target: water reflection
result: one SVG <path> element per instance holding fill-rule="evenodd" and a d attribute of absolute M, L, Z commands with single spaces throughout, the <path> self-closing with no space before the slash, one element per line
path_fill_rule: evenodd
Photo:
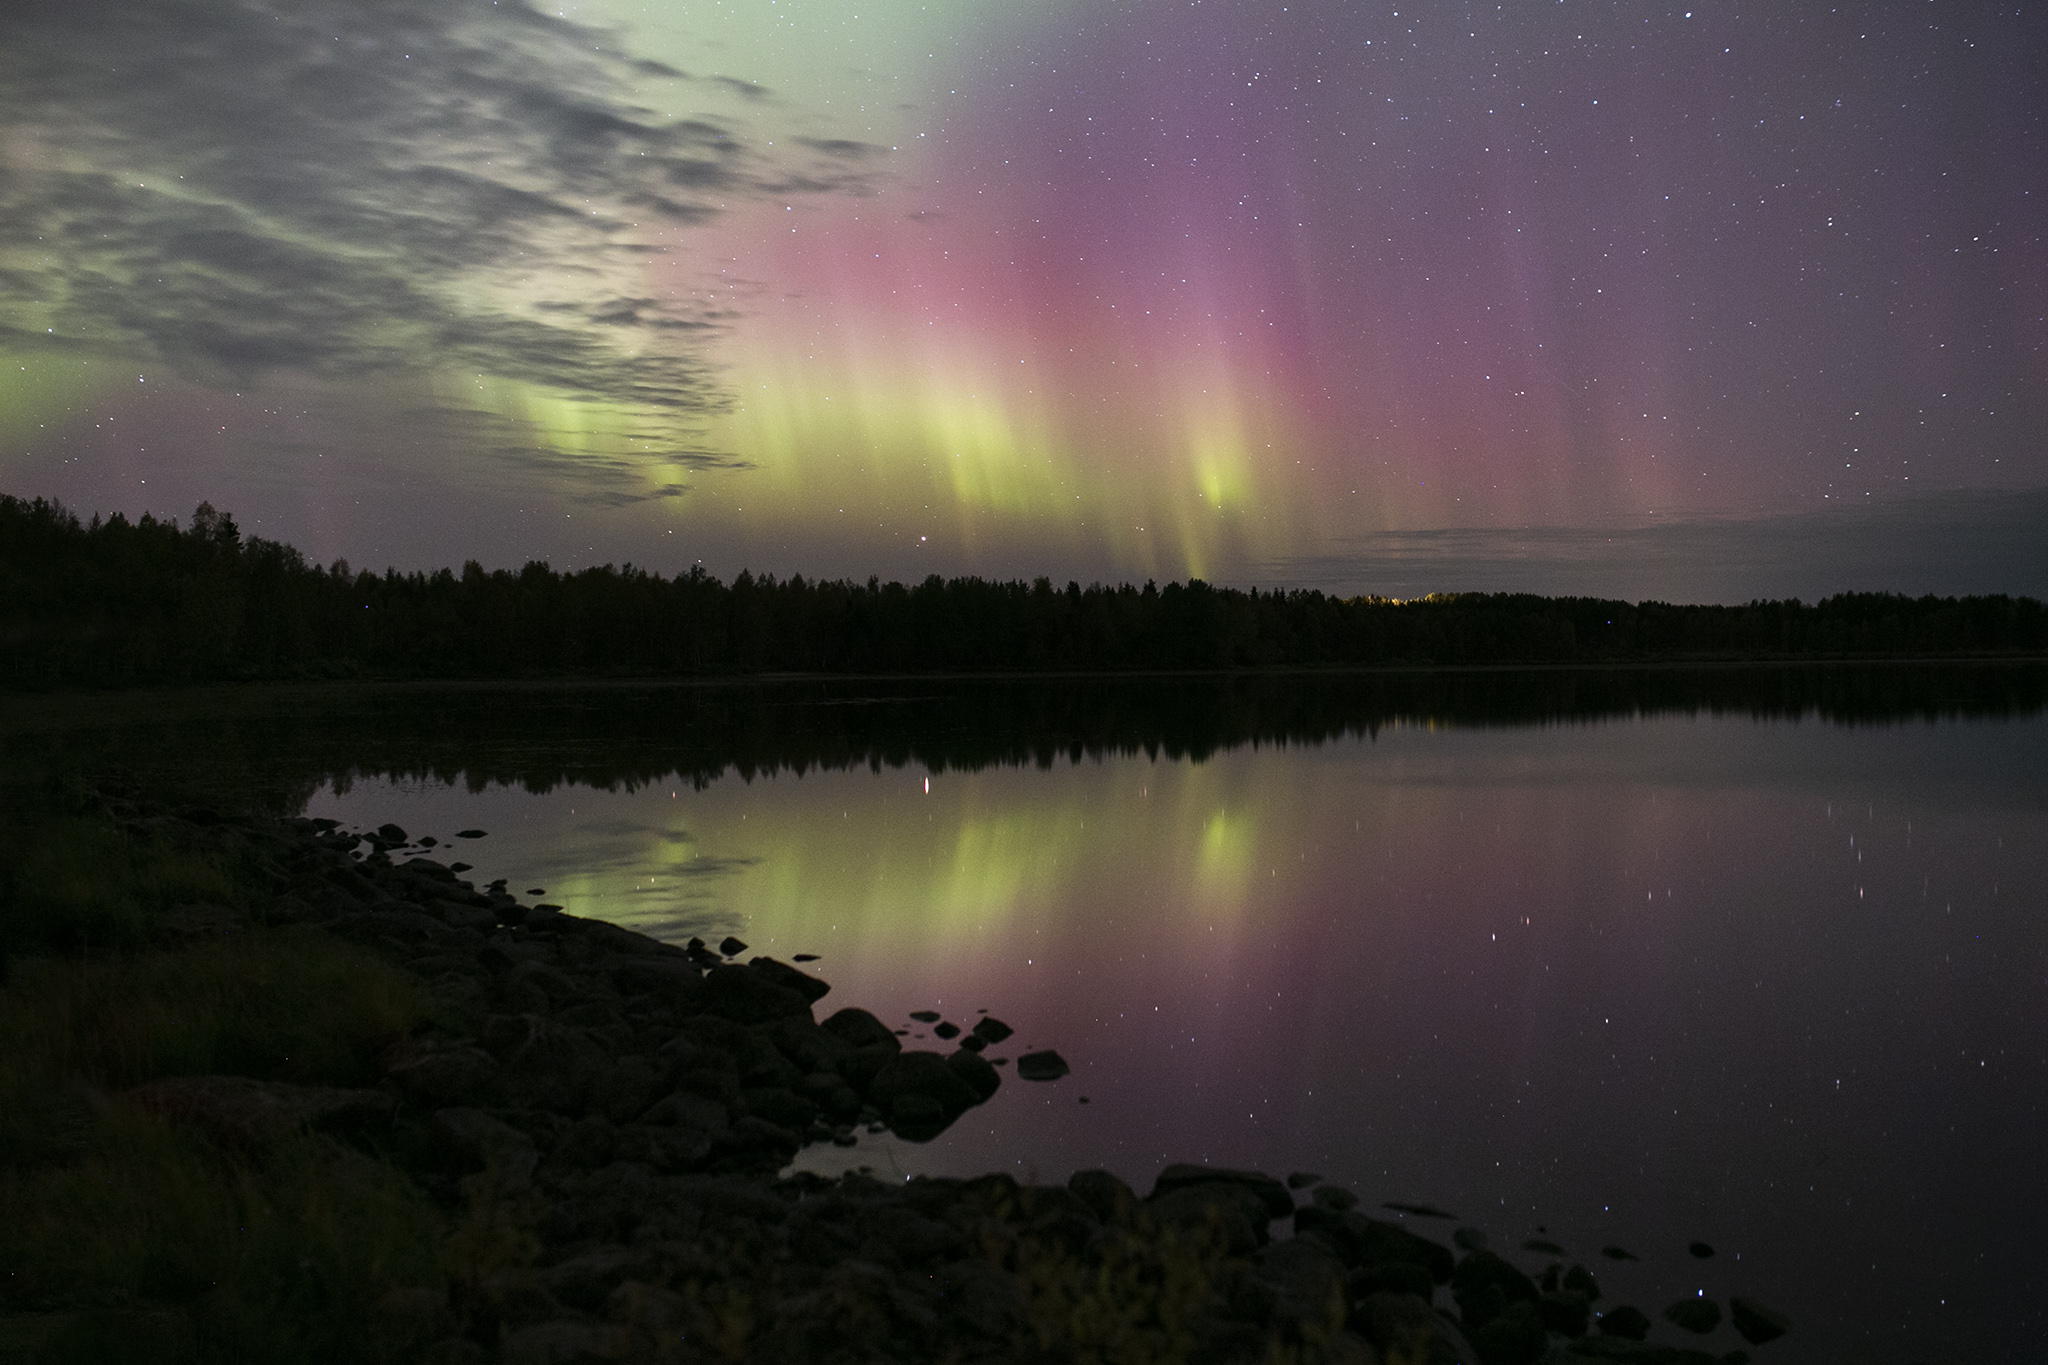
<path fill-rule="evenodd" d="M 936 773 L 1138 754 L 1199 760 L 1239 745 L 1310 744 L 1373 734 L 1385 726 L 1510 727 L 1674 714 L 1863 725 L 2038 715 L 2048 703 L 2048 664 L 2018 660 L 2002 664 L 1858 664 L 1707 668 L 1536 669 L 984 680 L 865 679 L 682 685 L 305 685 L 100 695 L 14 696 L 0 712 L 0 778 L 75 772 L 133 780 L 160 792 L 295 810 L 315 788 L 365 775 L 547 791 L 565 782 L 598 787 L 709 783 L 723 776 L 913 766 Z"/>
<path fill-rule="evenodd" d="M 966 1026 L 985 1008 L 1021 1030 L 998 1054 L 1056 1045 L 1075 1072 L 1052 1086 L 1015 1082 L 928 1146 L 877 1139 L 805 1159 L 962 1173 L 1003 1167 L 1050 1178 L 1097 1164 L 1143 1180 L 1169 1159 L 1320 1171 L 1377 1202 L 1427 1200 L 1461 1212 L 1513 1247 L 1540 1227 L 1578 1254 L 1620 1243 L 1645 1260 L 1597 1266 L 1611 1293 L 1654 1309 L 1686 1293 L 1756 1292 L 1795 1316 L 1800 1360 L 2017 1357 L 2044 1284 L 2032 1246 L 2048 1194 L 2026 1179 L 2047 1099 L 2048 736 L 2039 667 L 1991 671 L 1786 670 L 1654 678 L 1633 698 L 1610 677 L 1468 674 L 1436 695 L 1409 680 L 1307 680 L 1300 689 L 1191 680 L 1152 685 L 667 692 L 327 695 L 327 704 L 117 726 L 15 730 L 9 752 L 78 763 L 98 751 L 202 787 L 241 755 L 242 780 L 341 819 L 446 836 L 473 825 L 492 833 L 458 845 L 478 875 L 659 934 L 739 937 L 776 956 L 816 953 L 833 995 L 903 1025 L 927 1008 Z M 1723 1249 L 1710 1263 L 1683 1254 L 1693 1237 Z"/>

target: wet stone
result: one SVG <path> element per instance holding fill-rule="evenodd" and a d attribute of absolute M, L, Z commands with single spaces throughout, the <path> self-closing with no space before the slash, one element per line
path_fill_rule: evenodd
<path fill-rule="evenodd" d="M 829 984 L 770 957 L 757 957 L 748 962 L 748 968 L 762 978 L 780 987 L 792 991 L 802 997 L 808 1006 L 830 992 Z"/>
<path fill-rule="evenodd" d="M 1556 1290 L 1542 1295 L 1538 1306 L 1545 1326 L 1550 1330 L 1569 1337 L 1583 1336 L 1588 1331 L 1591 1321 L 1590 1302 L 1584 1294 L 1568 1290 Z"/>
<path fill-rule="evenodd" d="M 1529 1319 L 1537 1322 L 1540 1334 L 1540 1317 L 1534 1308 L 1540 1296 L 1534 1282 L 1516 1266 L 1496 1254 L 1483 1250 L 1474 1250 L 1457 1264 L 1451 1279 L 1452 1294 L 1468 1327 L 1479 1326 L 1508 1313 L 1518 1304 L 1531 1305 Z"/>
<path fill-rule="evenodd" d="M 433 1108 L 473 1103 L 491 1097 L 500 1086 L 499 1063 L 487 1052 L 473 1046 L 459 1045 L 408 1054 L 391 1067 L 387 1075 L 405 1097 Z"/>
<path fill-rule="evenodd" d="M 1661 1314 L 1666 1320 L 1687 1331 L 1701 1335 L 1711 1332 L 1721 1324 L 1722 1313 L 1718 1303 L 1702 1296 L 1678 1300 L 1666 1307 Z"/>
<path fill-rule="evenodd" d="M 1640 1341 L 1646 1337 L 1651 1327 L 1651 1320 L 1640 1310 L 1630 1305 L 1622 1305 L 1602 1314 L 1598 1320 L 1598 1329 L 1601 1335 Z"/>
<path fill-rule="evenodd" d="M 1128 1185 L 1115 1175 L 1105 1170 L 1079 1171 L 1069 1179 L 1067 1188 L 1104 1222 L 1118 1223 L 1126 1220 L 1137 1205 L 1137 1197 Z"/>
<path fill-rule="evenodd" d="M 947 1068 L 974 1093 L 977 1103 L 984 1102 L 994 1095 L 1000 1085 L 1000 1074 L 975 1051 L 964 1048 L 946 1057 Z"/>
<path fill-rule="evenodd" d="M 1784 1335 L 1792 1325 L 1786 1317 L 1748 1298 L 1736 1296 L 1730 1298 L 1730 1315 L 1736 1331 L 1751 1345 L 1761 1345 Z"/>
<path fill-rule="evenodd" d="M 1281 1182 L 1260 1172 L 1176 1162 L 1164 1168 L 1155 1181 L 1153 1199 L 1183 1188 L 1216 1184 L 1226 1184 L 1245 1190 L 1257 1200 L 1265 1218 L 1269 1220 L 1286 1217 L 1296 1211 L 1292 1196 Z"/>
<path fill-rule="evenodd" d="M 1428 1269 L 1414 1262 L 1393 1261 L 1370 1266 L 1354 1271 L 1347 1282 L 1351 1298 L 1361 1300 L 1378 1293 L 1413 1295 L 1428 1300 L 1434 1296 L 1435 1283 Z"/>
<path fill-rule="evenodd" d="M 704 975 L 697 1005 L 708 1013 L 743 1024 L 763 1023 L 776 1018 L 809 1013 L 809 1001 L 801 994 L 746 967 L 728 964 L 715 967 Z"/>

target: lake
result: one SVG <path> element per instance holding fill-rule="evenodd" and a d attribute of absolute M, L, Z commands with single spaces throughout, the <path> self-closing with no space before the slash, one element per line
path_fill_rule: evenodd
<path fill-rule="evenodd" d="M 993 1055 L 1057 1047 L 1074 1071 L 1050 1085 L 1017 1080 L 929 1144 L 876 1135 L 804 1153 L 802 1167 L 1054 1178 L 1102 1165 L 1142 1188 L 1170 1160 L 1322 1173 L 1365 1201 L 1434 1204 L 1459 1221 L 1408 1220 L 1438 1239 L 1469 1223 L 1532 1272 L 1551 1257 L 1517 1249 L 1526 1238 L 1558 1242 L 1596 1271 L 1608 1296 L 1652 1312 L 1683 1295 L 1748 1293 L 1792 1317 L 1796 1334 L 1762 1354 L 1809 1361 L 2037 1359 L 2048 1273 L 2037 1250 L 2048 1207 L 2038 1156 L 2048 1101 L 2048 680 L 2039 664 L 1976 669 L 1876 666 L 940 683 L 895 680 L 726 687 L 278 689 L 24 703 L 0 732 L 15 766 L 62 766 L 211 800 L 235 800 L 451 840 L 472 877 L 667 938 L 739 936 L 754 954 L 815 954 L 831 995 L 922 1036 L 921 1010 L 969 1028 L 985 1010 L 1019 1031 Z M 1740 1345 L 1726 1325 L 1704 1345 Z"/>

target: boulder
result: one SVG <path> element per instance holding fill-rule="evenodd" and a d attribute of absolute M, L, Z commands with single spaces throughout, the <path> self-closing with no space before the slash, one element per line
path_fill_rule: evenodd
<path fill-rule="evenodd" d="M 833 1032 L 816 1023 L 807 1014 L 786 1016 L 756 1027 L 753 1031 L 769 1040 L 789 1062 L 804 1074 L 823 1073 L 838 1074 L 842 1063 L 854 1049 Z"/>
<path fill-rule="evenodd" d="M 537 961 L 527 961 L 516 964 L 506 976 L 506 985 L 525 984 L 538 988 L 551 1002 L 569 999 L 578 993 L 577 984 L 568 976 L 556 968 Z"/>
<path fill-rule="evenodd" d="M 573 1362 L 604 1358 L 609 1352 L 609 1335 L 602 1326 L 573 1319 L 565 1319 L 526 1326 L 506 1335 L 499 1344 L 495 1358 L 499 1365 L 569 1365 Z"/>
<path fill-rule="evenodd" d="M 1646 1337 L 1651 1326 L 1651 1321 L 1641 1310 L 1629 1305 L 1621 1305 L 1601 1315 L 1597 1322 L 1601 1336 L 1616 1337 L 1634 1341 L 1641 1341 Z"/>
<path fill-rule="evenodd" d="M 830 992 L 831 987 L 826 982 L 770 957 L 762 956 L 749 960 L 748 968 L 764 979 L 802 996 L 808 1006 Z"/>
<path fill-rule="evenodd" d="M 1017 1074 L 1023 1079 L 1033 1081 L 1054 1081 L 1070 1073 L 1070 1066 L 1056 1050 L 1043 1050 L 1025 1054 L 1017 1060 Z"/>
<path fill-rule="evenodd" d="M 608 1074 L 612 1064 L 611 1053 L 586 1032 L 525 1015 L 523 1035 L 502 1057 L 511 1088 L 534 1106 L 565 1114 L 579 1114 L 588 1102 L 594 1079 Z M 487 1029 L 486 1041 L 504 1041 Z M 521 1031 L 506 1029 L 504 1035 Z"/>
<path fill-rule="evenodd" d="M 995 1094 L 1000 1085 L 1000 1073 L 975 1050 L 964 1048 L 946 1057 L 948 1068 L 974 1093 L 976 1103 L 984 1102 Z"/>
<path fill-rule="evenodd" d="M 1321 1326 L 1344 1322 L 1345 1267 L 1327 1244 L 1314 1237 L 1299 1237 L 1272 1244 L 1259 1253 L 1254 1276 L 1271 1294 L 1270 1316 L 1291 1322 Z"/>
<path fill-rule="evenodd" d="M 1428 1269 L 1417 1263 L 1405 1261 L 1391 1261 L 1354 1270 L 1346 1281 L 1353 1300 L 1360 1301 L 1376 1293 L 1387 1293 L 1413 1295 L 1427 1302 L 1433 1298 L 1435 1283 Z"/>
<path fill-rule="evenodd" d="M 1760 1345 L 1783 1336 L 1790 1328 L 1790 1321 L 1782 1315 L 1748 1298 L 1737 1296 L 1730 1298 L 1730 1315 L 1736 1332 L 1752 1345 Z"/>
<path fill-rule="evenodd" d="M 1136 1195 L 1127 1184 L 1110 1172 L 1103 1170 L 1088 1170 L 1075 1173 L 1069 1180 L 1067 1188 L 1078 1198 L 1104 1223 L 1124 1223 L 1138 1204 Z"/>
<path fill-rule="evenodd" d="M 626 1246 L 608 1245 L 598 1247 L 538 1272 L 535 1277 L 540 1287 L 564 1305 L 586 1312 L 601 1311 L 616 1288 L 628 1280 L 651 1278 L 656 1267 L 647 1252 Z"/>
<path fill-rule="evenodd" d="M 1454 1269 L 1454 1257 L 1450 1249 L 1412 1233 L 1401 1226 L 1373 1219 L 1355 1211 L 1338 1212 L 1313 1204 L 1295 1210 L 1294 1218 L 1296 1233 L 1313 1232 L 1323 1235 L 1351 1267 L 1368 1268 L 1395 1263 L 1411 1264 L 1420 1267 L 1435 1284 L 1449 1283 Z"/>
<path fill-rule="evenodd" d="M 577 1121 L 560 1135 L 549 1158 L 551 1165 L 568 1170 L 596 1170 L 613 1162 L 618 1130 L 616 1126 L 602 1116 L 588 1115 Z"/>
<path fill-rule="evenodd" d="M 480 1110 L 466 1107 L 451 1107 L 435 1111 L 429 1128 L 437 1147 L 450 1158 L 471 1169 L 487 1169 L 500 1177 L 510 1189 L 526 1188 L 540 1156 L 531 1137 Z"/>
<path fill-rule="evenodd" d="M 699 1131 L 712 1136 L 725 1132 L 730 1124 L 729 1110 L 721 1103 L 695 1094 L 679 1091 L 657 1101 L 637 1120 L 643 1124 Z"/>
<path fill-rule="evenodd" d="M 1268 1225 L 1270 1217 L 1266 1203 L 1254 1188 L 1233 1182 L 1209 1181 L 1184 1185 L 1155 1193 L 1145 1201 L 1145 1209 L 1160 1226 L 1200 1235 L 1214 1233 L 1220 1240 L 1222 1251 L 1231 1256 L 1248 1256 L 1269 1241 Z"/>
<path fill-rule="evenodd" d="M 950 1118 L 943 1104 L 929 1095 L 910 1093 L 894 1097 L 887 1112 L 888 1126 L 896 1135 L 909 1141 L 929 1141 L 949 1126 Z"/>
<path fill-rule="evenodd" d="M 1411 1295 L 1376 1293 L 1366 1298 L 1352 1313 L 1352 1329 L 1367 1340 L 1384 1360 L 1410 1362 L 1420 1365 L 1470 1365 L 1480 1357 L 1456 1326 L 1433 1309 L 1425 1299 Z"/>
<path fill-rule="evenodd" d="M 492 1097 L 499 1091 L 501 1079 L 499 1064 L 488 1052 L 468 1044 L 424 1049 L 403 1049 L 386 1074 L 404 1097 L 432 1109 L 472 1104 Z"/>
<path fill-rule="evenodd" d="M 839 1071 L 854 1089 L 864 1092 L 870 1091 L 876 1078 L 902 1054 L 900 1045 L 893 1037 L 888 1044 L 873 1044 L 857 1048 L 841 1060 Z"/>
<path fill-rule="evenodd" d="M 1700 1295 L 1675 1301 L 1663 1310 L 1662 1315 L 1666 1320 L 1687 1331 L 1703 1335 L 1712 1331 L 1721 1324 L 1722 1314 L 1719 1304 L 1713 1300 Z"/>
<path fill-rule="evenodd" d="M 821 1114 L 819 1105 L 794 1091 L 780 1087 L 744 1088 L 741 1098 L 745 1112 L 790 1130 L 802 1132 Z"/>
<path fill-rule="evenodd" d="M 746 1171 L 772 1172 L 787 1164 L 802 1148 L 802 1139 L 790 1130 L 754 1115 L 749 1115 L 738 1120 L 727 1135 L 714 1145 L 732 1166 Z"/>
<path fill-rule="evenodd" d="M 402 944 L 416 944 L 439 938 L 448 933 L 448 926 L 422 911 L 398 901 L 382 901 L 363 913 L 346 918 L 333 927 L 335 933 L 358 942 L 372 942 L 381 938 L 390 939 Z"/>
<path fill-rule="evenodd" d="M 901 1045 L 894 1032 L 871 1013 L 863 1009 L 848 1007 L 838 1011 L 823 1021 L 819 1026 L 853 1049 L 882 1045 L 894 1051 L 900 1051 Z"/>
<path fill-rule="evenodd" d="M 948 1061 L 937 1053 L 921 1051 L 903 1052 L 879 1070 L 868 1089 L 868 1100 L 898 1127 L 897 1114 L 901 1100 L 929 1101 L 946 1122 L 981 1101 L 976 1093 Z M 924 1104 L 918 1103 L 904 1111 L 908 1125 L 921 1129 L 931 1121 Z"/>
<path fill-rule="evenodd" d="M 941 1266 L 933 1277 L 939 1290 L 939 1312 L 982 1338 L 1003 1341 L 1024 1325 L 1027 1309 L 1027 1297 L 1023 1281 L 1016 1275 L 980 1257 L 967 1257 Z"/>
<path fill-rule="evenodd" d="M 810 1002 L 804 995 L 749 967 L 728 964 L 712 968 L 703 978 L 698 1004 L 707 1013 L 742 1024 L 755 1024 L 790 1015 L 808 1015 Z"/>
<path fill-rule="evenodd" d="M 1258 1198 L 1267 1220 L 1286 1217 L 1295 1212 L 1293 1198 L 1283 1183 L 1261 1172 L 1178 1163 L 1166 1167 L 1156 1179 L 1152 1195 L 1154 1199 L 1175 1190 L 1208 1183 L 1226 1183 L 1244 1188 Z"/>
<path fill-rule="evenodd" d="M 1311 1200 L 1318 1206 L 1338 1212 L 1344 1212 L 1356 1208 L 1359 1202 L 1358 1196 L 1352 1191 L 1344 1187 L 1332 1185 L 1319 1185 L 1311 1192 Z M 1290 1188 L 1297 1188 L 1290 1183 Z"/>
<path fill-rule="evenodd" d="M 1731 1357 L 1717 1357 L 1705 1351 L 1650 1343 L 1621 1337 L 1594 1335 L 1561 1344 L 1543 1359 L 1543 1365 L 1631 1365 L 1738 1365 Z"/>
<path fill-rule="evenodd" d="M 1536 1304 L 1539 1298 L 1537 1286 L 1526 1274 L 1500 1256 L 1485 1250 L 1475 1250 L 1457 1263 L 1451 1279 L 1451 1290 L 1467 1329 L 1476 1328 L 1506 1313 L 1517 1303 Z M 1540 1317 L 1532 1316 L 1541 1332 Z"/>
<path fill-rule="evenodd" d="M 1512 1304 L 1504 1311 L 1476 1327 L 1467 1319 L 1464 1325 L 1479 1359 L 1487 1365 L 1535 1365 L 1543 1355 L 1549 1340 L 1536 1303 L 1524 1300 Z"/>
<path fill-rule="evenodd" d="M 1539 1301 L 1539 1310 L 1547 1329 L 1568 1337 L 1577 1337 L 1585 1335 L 1591 1324 L 1590 1302 L 1584 1294 L 1571 1290 L 1560 1289 L 1543 1293 Z"/>

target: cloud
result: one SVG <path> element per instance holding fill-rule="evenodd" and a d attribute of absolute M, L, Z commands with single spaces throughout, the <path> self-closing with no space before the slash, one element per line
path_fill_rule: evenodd
<path fill-rule="evenodd" d="M 829 145 L 791 148 L 792 165 L 737 123 L 659 117 L 632 100 L 633 79 L 687 76 L 618 54 L 608 35 L 551 18 L 516 0 L 332 0 L 292 5 L 255 0 L 116 0 L 107 4 L 31 3 L 13 7 L 0 63 L 0 336 L 13 346 L 78 347 L 161 364 L 206 382 L 247 382 L 267 371 L 301 370 L 329 378 L 453 370 L 521 381 L 672 421 L 721 410 L 725 400 L 704 347 L 732 317 L 648 291 L 645 260 L 741 195 L 858 190 L 857 156 Z M 746 85 L 716 78 L 706 94 Z"/>
<path fill-rule="evenodd" d="M 771 93 L 766 87 L 751 81 L 725 76 L 713 76 L 710 80 L 747 99 L 757 101 L 769 99 Z"/>
<path fill-rule="evenodd" d="M 2048 489 L 2012 492 L 1958 491 L 1901 498 L 1877 504 L 1748 520 L 1701 520 L 1631 527 L 1461 528 L 1377 533 L 1340 540 L 1322 554 L 1276 558 L 1252 566 L 1258 582 L 1404 597 L 1442 591 L 1509 591 L 1682 602 L 1729 602 L 1797 597 L 1810 601 L 1847 590 L 1947 595 L 2010 593 L 2048 598 Z"/>
<path fill-rule="evenodd" d="M 883 150 L 879 145 L 851 139 L 821 139 L 804 137 L 795 140 L 800 144 L 829 157 L 849 161 L 861 161 L 879 155 Z"/>

